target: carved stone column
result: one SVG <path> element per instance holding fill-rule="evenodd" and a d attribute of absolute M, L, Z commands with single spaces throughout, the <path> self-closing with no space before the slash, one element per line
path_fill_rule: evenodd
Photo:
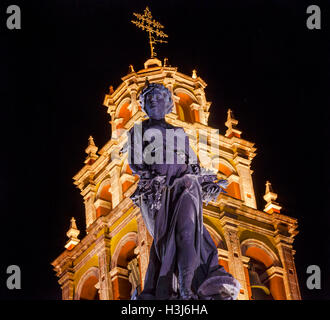
<path fill-rule="evenodd" d="M 207 125 L 207 113 L 209 105 L 208 104 L 206 100 L 205 93 L 203 89 L 202 88 L 198 88 L 194 90 L 198 103 L 200 107 L 199 115 L 200 121 L 198 121 L 202 124 Z"/>
<path fill-rule="evenodd" d="M 58 281 L 61 286 L 62 292 L 62 300 L 73 300 L 74 298 L 74 283 L 73 278 L 74 274 L 72 270 L 68 269 L 64 274 Z"/>
<path fill-rule="evenodd" d="M 248 292 L 248 298 L 249 300 L 252 295 L 252 293 L 250 281 L 248 270 L 248 266 L 250 259 L 250 257 L 244 256 L 242 254 L 242 259 L 244 271 L 245 278 L 247 290 Z"/>
<path fill-rule="evenodd" d="M 140 294 L 141 290 L 141 279 L 139 267 L 139 263 L 137 258 L 133 258 L 128 264 L 127 268 L 129 272 L 128 277 L 129 281 L 131 284 L 132 288 L 131 293 L 131 297 L 134 292 L 136 288 L 137 290 L 137 294 Z"/>
<path fill-rule="evenodd" d="M 110 248 L 110 238 L 105 234 L 99 238 L 96 247 L 99 263 L 99 271 L 100 275 L 99 282 L 99 290 L 100 300 L 113 300 L 113 291 L 111 278 L 110 273 L 110 261 L 111 257 Z"/>
<path fill-rule="evenodd" d="M 89 188 L 85 190 L 82 193 L 84 197 L 85 210 L 86 224 L 86 230 L 96 219 L 96 210 L 94 205 L 95 193 L 94 189 L 93 188 Z"/>
<path fill-rule="evenodd" d="M 121 201 L 123 196 L 122 195 L 122 186 L 120 180 L 120 166 L 116 165 L 117 166 L 114 166 L 110 172 L 110 185 L 111 183 L 110 191 L 112 195 L 112 201 L 113 207 L 111 208 L 115 208 Z"/>
<path fill-rule="evenodd" d="M 149 233 L 144 223 L 141 213 L 140 212 L 137 214 L 138 232 L 138 251 L 140 263 L 141 286 L 141 290 L 143 290 L 145 277 L 149 262 L 150 247 L 151 247 L 152 242 L 152 238 Z"/>
<path fill-rule="evenodd" d="M 131 104 L 132 110 L 131 108 L 132 116 L 138 111 L 138 105 L 136 97 L 137 92 L 138 88 L 137 84 L 133 83 L 135 84 L 131 84 L 128 88 L 129 94 L 130 92 L 131 100 Z"/>
<path fill-rule="evenodd" d="M 292 239 L 279 234 L 275 236 L 276 244 L 284 270 L 284 285 L 288 301 L 289 300 L 301 300 L 300 290 L 294 261 L 292 245 L 293 239 Z"/>
<path fill-rule="evenodd" d="M 113 284 L 113 299 L 118 300 L 124 299 L 128 299 L 130 297 L 130 293 L 128 289 L 129 280 L 128 277 L 128 270 L 120 267 L 114 267 L 110 272 L 111 279 Z"/>
<path fill-rule="evenodd" d="M 223 227 L 224 235 L 227 245 L 229 262 L 228 260 L 229 272 L 241 283 L 241 290 L 238 296 L 238 300 L 249 300 L 248 289 L 244 268 L 243 261 L 238 235 L 238 226 L 224 217 L 221 220 L 221 222 Z"/>
<path fill-rule="evenodd" d="M 264 283 L 268 284 L 270 291 L 272 295 L 275 300 L 285 300 L 287 299 L 284 285 L 284 281 L 283 276 L 284 272 L 283 268 L 276 266 L 270 266 L 272 267 L 268 268 L 264 274 L 260 276 L 260 280 Z"/>
<path fill-rule="evenodd" d="M 245 159 L 236 153 L 233 160 L 234 160 L 240 180 L 239 186 L 240 184 L 241 199 L 244 200 L 246 205 L 255 209 L 256 209 L 256 203 L 254 190 L 253 183 L 251 175 L 251 171 L 250 166 L 251 161 L 247 159 Z"/>

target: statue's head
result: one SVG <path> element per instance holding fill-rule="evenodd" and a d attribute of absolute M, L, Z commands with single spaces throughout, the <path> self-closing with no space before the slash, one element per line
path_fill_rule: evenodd
<path fill-rule="evenodd" d="M 157 120 L 165 119 L 165 115 L 171 112 L 173 107 L 173 101 L 171 96 L 171 92 L 164 86 L 161 84 L 155 83 L 147 84 L 147 85 L 142 91 L 139 97 L 139 100 L 142 110 L 148 114 L 149 118 Z"/>

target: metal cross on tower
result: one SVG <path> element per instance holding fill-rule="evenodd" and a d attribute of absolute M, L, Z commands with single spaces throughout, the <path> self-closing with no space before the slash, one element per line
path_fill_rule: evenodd
<path fill-rule="evenodd" d="M 169 36 L 163 32 L 164 31 L 159 30 L 165 27 L 158 22 L 153 19 L 151 12 L 147 6 L 146 8 L 143 15 L 135 13 L 132 14 L 137 17 L 138 21 L 131 20 L 132 23 L 143 30 L 147 31 L 149 34 L 149 42 L 151 53 L 151 58 L 153 58 L 157 55 L 154 51 L 154 44 L 159 43 L 167 43 L 167 41 L 158 39 L 155 38 L 157 37 L 162 38 L 166 38 Z"/>

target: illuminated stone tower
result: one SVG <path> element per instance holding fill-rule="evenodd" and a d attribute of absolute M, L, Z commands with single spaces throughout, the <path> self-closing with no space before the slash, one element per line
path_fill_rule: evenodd
<path fill-rule="evenodd" d="M 105 96 L 104 104 L 110 116 L 112 138 L 99 150 L 91 136 L 86 149 L 87 156 L 83 167 L 74 177 L 74 183 L 80 190 L 85 205 L 86 227 L 87 235 L 82 239 L 78 239 L 79 231 L 73 218 L 67 235 L 69 238 L 64 252 L 52 262 L 61 286 L 63 299 L 129 299 L 133 288 L 143 289 L 144 276 L 148 265 L 149 251 L 152 239 L 148 233 L 138 207 L 134 206 L 129 197 L 135 189 L 138 178 L 132 175 L 127 160 L 127 153 L 120 152 L 127 139 L 125 132 L 138 121 L 142 121 L 146 116 L 140 109 L 137 98 L 145 83 L 146 77 L 151 82 L 163 83 L 172 93 L 175 106 L 172 113 L 166 116 L 166 120 L 173 125 L 183 127 L 190 138 L 191 146 L 199 157 L 203 151 L 211 156 L 212 161 L 202 165 L 217 172 L 219 178 L 224 178 L 229 181 L 228 194 L 221 194 L 217 200 L 204 207 L 204 223 L 215 243 L 218 249 L 219 263 L 236 278 L 240 281 L 242 288 L 238 299 L 301 299 L 294 261 L 293 241 L 296 234 L 297 220 L 280 213 L 281 207 L 276 201 L 277 195 L 272 189 L 271 183 L 267 182 L 264 198 L 266 202 L 264 210 L 257 210 L 252 177 L 251 163 L 255 155 L 254 144 L 241 138 L 242 132 L 237 128 L 238 123 L 230 109 L 225 123 L 227 130 L 224 135 L 208 125 L 211 103 L 207 101 L 204 90 L 207 84 L 193 70 L 192 77 L 179 72 L 176 67 L 168 66 L 167 58 L 163 63 L 155 57 L 145 61 L 143 69 L 136 72 L 131 65 L 129 74 L 122 78 L 122 82 L 116 90 L 110 87 L 110 92 Z M 204 131 L 207 137 L 204 144 L 196 144 Z"/>

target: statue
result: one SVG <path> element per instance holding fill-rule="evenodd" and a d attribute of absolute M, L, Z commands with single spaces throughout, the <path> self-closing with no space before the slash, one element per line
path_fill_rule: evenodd
<path fill-rule="evenodd" d="M 189 145 L 189 140 L 182 127 L 173 126 L 165 121 L 165 115 L 171 112 L 173 103 L 170 91 L 164 85 L 146 82 L 146 86 L 139 96 L 141 108 L 147 113 L 149 119 L 136 124 L 128 133 L 128 152 L 129 164 L 132 172 L 140 177 L 136 191 L 132 194 L 131 199 L 139 207 L 146 226 L 153 238 L 143 292 L 133 295 L 132 299 L 142 300 L 165 299 L 198 300 L 209 300 L 213 299 L 228 300 L 236 299 L 240 289 L 239 282 L 218 263 L 217 249 L 203 223 L 202 204 L 216 198 L 228 184 L 225 180 L 216 181 L 216 175 L 200 167 L 196 155 Z"/>

